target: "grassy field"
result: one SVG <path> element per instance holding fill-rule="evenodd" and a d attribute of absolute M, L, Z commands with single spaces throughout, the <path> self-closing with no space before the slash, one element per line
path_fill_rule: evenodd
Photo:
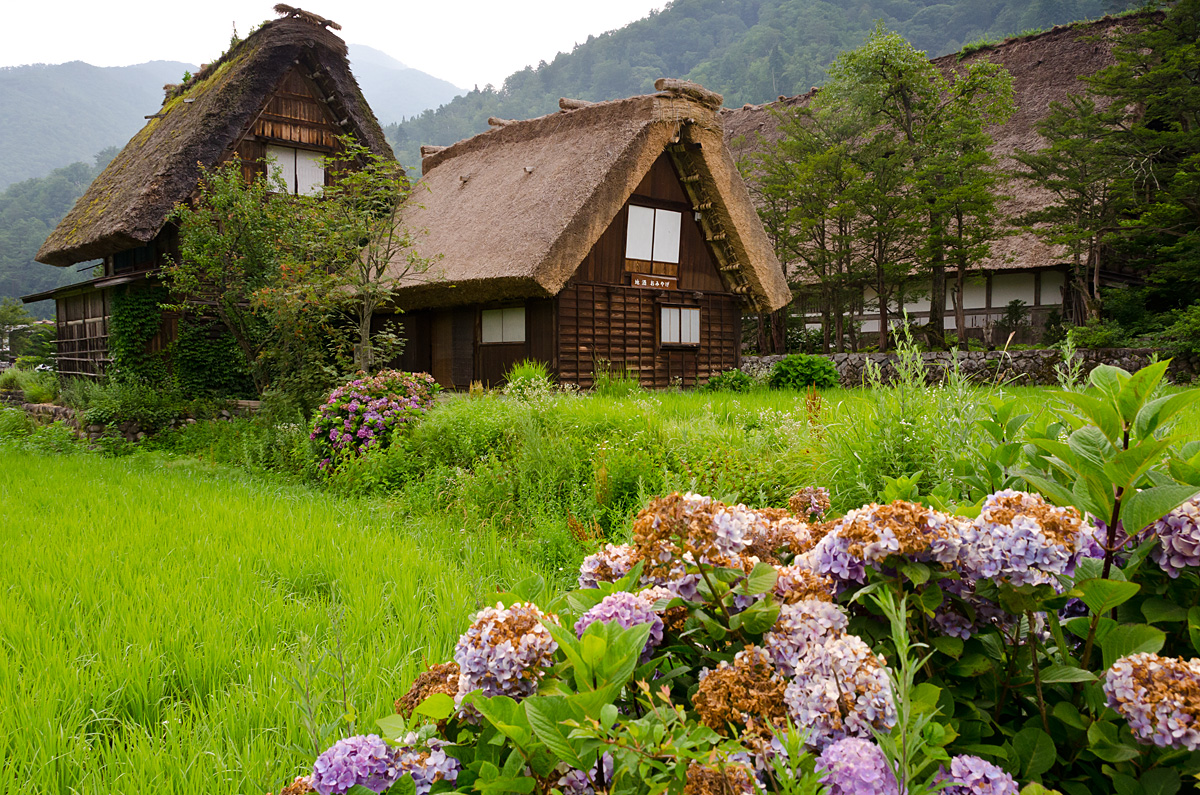
<path fill-rule="evenodd" d="M 759 505 L 780 504 L 800 485 L 828 485 L 843 509 L 874 495 L 879 473 L 927 470 L 932 485 L 975 440 L 972 421 L 991 397 L 1014 398 L 1039 421 L 1049 418 L 1049 391 L 1025 387 L 1004 392 L 829 390 L 816 405 L 803 394 L 765 391 L 747 394 L 641 393 L 626 398 L 560 397 L 530 404 L 494 397 L 457 397 L 434 409 L 401 443 L 324 487 L 305 483 L 306 430 L 296 424 L 243 421 L 201 424 L 162 438 L 160 451 L 113 458 L 87 453 L 49 432 L 0 443 L 0 524 L 6 554 L 0 589 L 0 793 L 260 793 L 277 790 L 337 736 L 369 730 L 425 662 L 444 661 L 471 615 L 496 589 L 538 572 L 559 587 L 603 535 L 621 541 L 633 513 L 650 494 L 685 488 Z M 1179 421 L 1185 436 L 1200 437 L 1200 411 L 1193 409 Z M 356 725 L 343 721 L 343 681 L 348 702 L 361 718 Z M 24 419 L 0 409 L 0 429 Z"/>
<path fill-rule="evenodd" d="M 93 455 L 38 456 L 0 448 L 0 516 L 5 554 L 0 589 L 0 793 L 259 793 L 274 791 L 314 757 L 312 736 L 305 728 L 298 661 L 336 650 L 339 635 L 347 668 L 348 699 L 369 730 L 423 663 L 447 659 L 460 632 L 486 595 L 536 569 L 511 544 L 486 529 L 462 529 L 450 522 L 398 522 L 388 503 L 349 500 L 189 461 L 142 455 L 113 460 Z M 320 721 L 337 723 L 341 708 L 341 678 L 335 657 L 326 657 L 311 686 L 329 691 L 319 702 Z"/>

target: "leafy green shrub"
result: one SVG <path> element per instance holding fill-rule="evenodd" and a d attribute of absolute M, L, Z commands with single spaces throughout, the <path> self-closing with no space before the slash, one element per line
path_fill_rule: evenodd
<path fill-rule="evenodd" d="M 1200 303 L 1191 306 L 1179 312 L 1173 324 L 1167 328 L 1163 335 L 1166 341 L 1166 350 L 1173 356 L 1195 357 L 1200 355 Z"/>
<path fill-rule="evenodd" d="M 1129 342 L 1127 332 L 1113 320 L 1105 320 L 1101 321 L 1091 320 L 1084 326 L 1071 327 L 1068 332 L 1076 348 L 1087 349 L 1121 348 L 1126 346 Z"/>
<path fill-rule="evenodd" d="M 830 388 L 838 385 L 838 372 L 832 361 L 823 357 L 805 354 L 791 354 L 775 364 L 768 379 L 770 388 L 802 390 L 812 386 L 820 388 Z"/>
<path fill-rule="evenodd" d="M 506 376 L 506 383 L 503 391 L 505 395 L 524 402 L 531 402 L 548 398 L 554 394 L 554 386 L 545 363 L 536 360 L 526 359 L 514 365 Z"/>
<path fill-rule="evenodd" d="M 701 387 L 701 391 L 708 392 L 728 392 L 743 393 L 752 391 L 757 384 L 751 376 L 739 369 L 732 369 L 718 374 L 710 378 L 705 385 Z"/>
<path fill-rule="evenodd" d="M 84 425 L 100 425 L 113 427 L 128 423 L 135 423 L 147 434 L 155 433 L 167 427 L 173 421 L 189 415 L 209 413 L 203 410 L 210 407 L 200 401 L 187 401 L 177 392 L 152 386 L 141 381 L 123 380 L 93 381 L 89 379 L 77 379 L 70 383 L 64 391 L 64 401 L 81 412 L 81 420 Z"/>
<path fill-rule="evenodd" d="M 0 440 L 24 437 L 36 429 L 37 424 L 23 409 L 0 407 Z"/>
<path fill-rule="evenodd" d="M 819 781 L 836 792 L 854 791 L 868 773 L 880 792 L 976 791 L 983 780 L 995 791 L 1037 793 L 1176 792 L 1200 770 L 1199 706 L 1191 695 L 1200 684 L 1194 600 L 1200 568 L 1200 443 L 1171 436 L 1171 418 L 1200 397 L 1200 390 L 1155 398 L 1167 365 L 1158 363 L 1133 374 L 1102 365 L 1092 372 L 1087 396 L 1064 394 L 1061 423 L 1022 431 L 1025 418 L 1003 404 L 987 422 L 993 443 L 980 448 L 1004 487 L 962 507 L 935 494 L 922 495 L 916 477 L 889 478 L 884 504 L 865 505 L 812 531 L 801 494 L 787 512 L 728 505 L 694 494 L 656 498 L 635 518 L 631 544 L 606 544 L 578 567 L 580 588 L 555 598 L 537 576 L 494 595 L 460 636 L 453 657 L 415 680 L 394 713 L 376 721 L 382 736 L 342 739 L 314 765 L 310 785 L 326 789 L 364 783 L 398 794 L 437 780 L 462 792 L 579 792 L 588 780 L 611 792 L 820 792 Z M 345 761 L 358 748 L 384 761 L 379 770 L 356 770 Z M 901 383 L 915 383 L 919 373 L 900 363 Z M 515 486 L 497 491 L 497 503 L 518 498 Z"/>
<path fill-rule="evenodd" d="M 52 403 L 59 397 L 59 382 L 56 374 L 50 371 L 42 370 L 18 370 L 14 368 L 17 372 L 21 387 L 25 394 L 25 401 L 32 403 Z"/>
<path fill-rule="evenodd" d="M 0 390 L 10 391 L 11 390 L 19 390 L 21 387 L 21 381 L 15 368 L 9 368 L 0 373 Z"/>

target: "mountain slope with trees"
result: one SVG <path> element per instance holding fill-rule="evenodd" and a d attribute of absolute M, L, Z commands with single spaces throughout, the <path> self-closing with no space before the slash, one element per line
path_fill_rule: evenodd
<path fill-rule="evenodd" d="M 832 0 L 674 0 L 663 9 L 618 30 L 592 37 L 571 52 L 510 75 L 501 86 L 474 90 L 441 107 L 388 128 L 389 137 L 403 164 L 417 164 L 420 144 L 445 145 L 487 129 L 487 117 L 527 118 L 555 111 L 558 97 L 605 100 L 651 91 L 654 79 L 664 76 L 686 77 L 724 94 L 727 107 L 760 102 L 803 92 L 825 81 L 825 68 L 839 53 L 861 45 L 878 20 L 931 56 L 954 52 L 971 42 L 1000 40 L 1005 36 L 1138 7 L 1136 0 L 865 0 L 851 4 Z"/>

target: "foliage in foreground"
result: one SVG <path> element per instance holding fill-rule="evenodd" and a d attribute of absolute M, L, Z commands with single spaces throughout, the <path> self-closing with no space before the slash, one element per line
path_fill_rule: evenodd
<path fill-rule="evenodd" d="M 631 544 L 606 546 L 580 567 L 580 589 L 535 606 L 540 581 L 522 583 L 476 615 L 450 660 L 419 676 L 375 736 L 345 739 L 317 758 L 311 777 L 295 782 L 293 792 L 346 793 L 355 785 L 377 792 L 784 792 L 855 792 L 1017 792 L 1016 779 L 1027 783 L 1025 791 L 1173 793 L 1200 770 L 1200 661 L 1175 658 L 1200 651 L 1200 608 L 1191 606 L 1200 581 L 1200 443 L 1172 439 L 1168 424 L 1200 391 L 1154 397 L 1165 363 L 1130 374 L 1112 367 L 1096 368 L 1088 392 L 1063 394 L 1078 411 L 1022 446 L 1000 441 L 993 450 L 1003 483 L 980 506 L 952 505 L 915 493 L 911 481 L 893 483 L 887 504 L 873 503 L 823 522 L 829 499 L 818 489 L 798 493 L 786 511 L 729 506 L 691 493 L 654 500 L 635 520 Z M 1043 494 L 1013 490 L 1022 481 Z"/>

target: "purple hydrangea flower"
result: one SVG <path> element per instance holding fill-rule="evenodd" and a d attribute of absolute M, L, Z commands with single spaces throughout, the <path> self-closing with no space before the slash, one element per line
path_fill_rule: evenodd
<path fill-rule="evenodd" d="M 595 766 L 589 771 L 574 769 L 567 769 L 556 783 L 557 788 L 565 795 L 595 795 L 598 786 L 603 793 L 609 791 L 610 785 L 614 772 L 614 760 L 610 753 L 605 752 Z"/>
<path fill-rule="evenodd" d="M 1148 653 L 1140 653 L 1118 659 L 1106 673 L 1104 689 L 1109 705 L 1120 713 L 1128 722 L 1131 730 L 1140 742 L 1192 750 L 1200 749 L 1200 703 L 1194 695 L 1200 691 L 1200 657 L 1189 660 L 1162 657 Z"/>
<path fill-rule="evenodd" d="M 848 627 L 848 619 L 844 610 L 835 604 L 813 600 L 802 600 L 793 604 L 783 605 L 775 625 L 764 637 L 764 646 L 771 656 L 776 667 L 787 676 L 793 676 L 802 659 L 809 651 L 811 647 L 823 645 L 833 634 L 843 632 Z"/>
<path fill-rule="evenodd" d="M 1160 543 L 1151 554 L 1154 559 L 1171 578 L 1177 578 L 1184 568 L 1200 566 L 1200 495 L 1184 503 L 1156 522 L 1144 531 L 1143 537 L 1157 536 Z"/>
<path fill-rule="evenodd" d="M 1019 788 L 1012 776 L 997 766 L 978 757 L 969 755 L 960 755 L 952 758 L 949 772 L 943 766 L 933 781 L 948 783 L 940 792 L 946 795 L 1018 795 Z"/>
<path fill-rule="evenodd" d="M 833 633 L 821 644 L 810 644 L 807 653 L 795 662 L 794 675 L 783 696 L 792 720 L 798 725 L 812 729 L 807 742 L 819 749 L 846 737 L 870 737 L 873 730 L 891 729 L 897 719 L 895 705 L 885 663 L 858 636 Z"/>
<path fill-rule="evenodd" d="M 604 549 L 585 558 L 580 568 L 579 581 L 579 588 L 596 588 L 600 582 L 614 582 L 625 576 L 632 568 L 634 564 L 633 556 L 634 552 L 632 545 L 614 545 L 610 543 L 605 545 Z"/>
<path fill-rule="evenodd" d="M 442 781 L 455 782 L 461 767 L 459 760 L 446 754 L 443 747 L 450 743 L 436 739 L 427 740 L 428 751 L 412 746 L 416 739 L 415 735 L 411 735 L 405 740 L 411 746 L 402 750 L 398 765 L 401 775 L 410 774 L 415 786 L 415 795 L 427 795 L 435 782 Z"/>
<path fill-rule="evenodd" d="M 400 775 L 400 749 L 391 747 L 377 735 L 359 736 L 340 740 L 318 757 L 314 764 L 311 786 L 321 795 L 342 795 L 356 784 L 378 793 L 388 789 Z"/>
<path fill-rule="evenodd" d="M 642 654 L 642 661 L 648 659 L 653 649 L 662 643 L 664 625 L 662 619 L 653 609 L 653 601 L 639 594 L 624 592 L 616 592 L 607 596 L 599 603 L 586 612 L 575 625 L 576 634 L 581 638 L 588 626 L 597 621 L 606 622 L 616 621 L 622 628 L 628 629 L 636 625 L 651 624 L 650 634 Z"/>
<path fill-rule="evenodd" d="M 978 519 L 963 529 L 959 558 L 960 567 L 966 579 L 1004 579 L 1015 585 L 1032 584 L 1049 584 L 1061 589 L 1058 576 L 1071 574 L 1078 556 L 1088 545 L 1088 530 L 1074 510 L 1052 506 L 1040 496 L 1009 489 L 987 496 Z"/>
<path fill-rule="evenodd" d="M 825 772 L 820 781 L 827 786 L 829 795 L 899 795 L 898 784 L 883 752 L 871 741 L 855 737 L 847 737 L 827 746 L 817 759 L 817 768 Z"/>
<path fill-rule="evenodd" d="M 482 690 L 484 696 L 506 695 L 518 701 L 536 692 L 540 679 L 552 664 L 557 645 L 542 622 L 546 620 L 557 621 L 557 616 L 544 614 L 533 603 L 517 603 L 507 609 L 500 603 L 494 608 L 486 608 L 477 613 L 470 628 L 461 636 L 455 649 L 454 658 L 460 667 L 459 698 L 473 690 Z"/>

